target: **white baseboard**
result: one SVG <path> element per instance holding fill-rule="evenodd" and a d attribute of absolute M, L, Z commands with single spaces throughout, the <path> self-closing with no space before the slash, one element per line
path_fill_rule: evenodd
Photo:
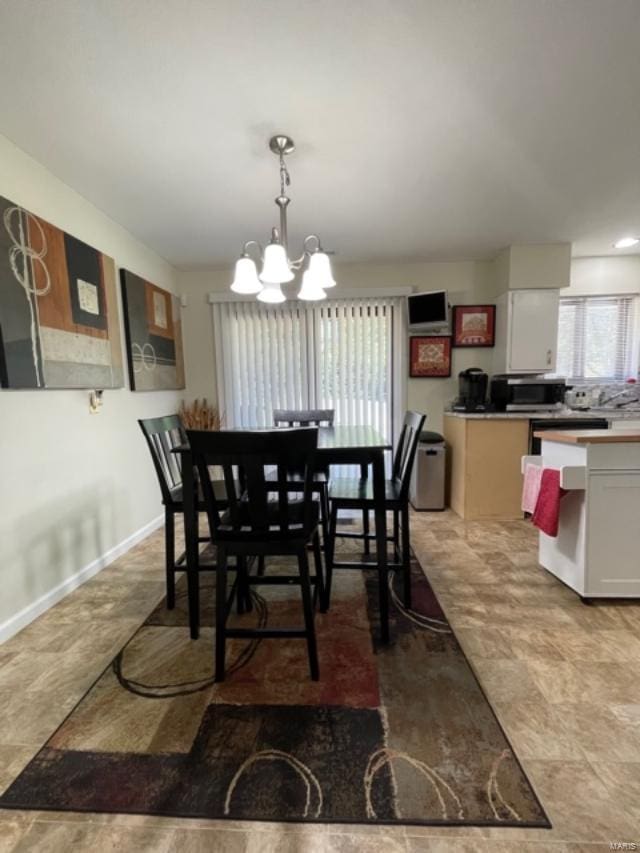
<path fill-rule="evenodd" d="M 4 642 L 89 579 L 94 576 L 145 538 L 164 523 L 164 513 L 147 524 L 89 564 L 4 622 L 0 624 L 0 643 Z"/>

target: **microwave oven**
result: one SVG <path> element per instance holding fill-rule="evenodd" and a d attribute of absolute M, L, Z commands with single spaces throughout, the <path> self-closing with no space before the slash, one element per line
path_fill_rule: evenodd
<path fill-rule="evenodd" d="M 532 375 L 527 376 L 502 374 L 493 376 L 491 380 L 490 391 L 490 400 L 495 410 L 504 412 L 551 411 L 559 410 L 563 408 L 566 389 L 566 381 L 562 378 L 547 378 L 542 376 Z"/>

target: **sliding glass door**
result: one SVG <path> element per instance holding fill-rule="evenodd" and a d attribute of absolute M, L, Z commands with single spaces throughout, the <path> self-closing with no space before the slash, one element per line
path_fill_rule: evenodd
<path fill-rule="evenodd" d="M 271 426 L 273 408 L 334 408 L 337 424 L 365 424 L 373 426 L 392 440 L 395 430 L 394 418 L 404 407 L 404 315 L 400 298 L 333 299 L 316 306 L 293 301 L 282 306 L 264 306 L 255 301 L 221 301 L 213 304 L 219 405 L 228 427 L 245 428 Z"/>

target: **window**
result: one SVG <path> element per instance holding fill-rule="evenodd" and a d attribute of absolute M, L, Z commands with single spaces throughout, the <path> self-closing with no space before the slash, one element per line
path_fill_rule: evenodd
<path fill-rule="evenodd" d="M 213 303 L 219 404 L 228 427 L 271 427 L 273 409 L 334 408 L 337 424 L 372 425 L 391 440 L 394 434 L 394 417 L 402 416 L 404 408 L 404 347 L 394 347 L 394 341 L 404 341 L 402 301 L 398 297 L 330 300 L 316 306 L 292 301 L 280 306 L 265 306 L 256 301 L 218 302 Z"/>
<path fill-rule="evenodd" d="M 558 345 L 557 374 L 571 379 L 607 381 L 625 379 L 638 374 L 638 360 L 636 326 L 636 296 L 620 296 L 602 297 L 563 297 L 560 302 Z"/>

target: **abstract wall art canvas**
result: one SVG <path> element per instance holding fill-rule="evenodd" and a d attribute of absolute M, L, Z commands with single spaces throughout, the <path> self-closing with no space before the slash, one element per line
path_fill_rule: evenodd
<path fill-rule="evenodd" d="M 184 365 L 179 301 L 176 296 L 127 270 L 122 269 L 120 273 L 121 278 L 127 351 L 131 389 L 136 391 L 185 389 Z"/>
<path fill-rule="evenodd" d="M 117 388 L 125 385 L 117 304 L 116 273 L 114 260 L 41 218 L 0 196 L 0 385 L 4 388 L 26 389 L 49 388 Z"/>

